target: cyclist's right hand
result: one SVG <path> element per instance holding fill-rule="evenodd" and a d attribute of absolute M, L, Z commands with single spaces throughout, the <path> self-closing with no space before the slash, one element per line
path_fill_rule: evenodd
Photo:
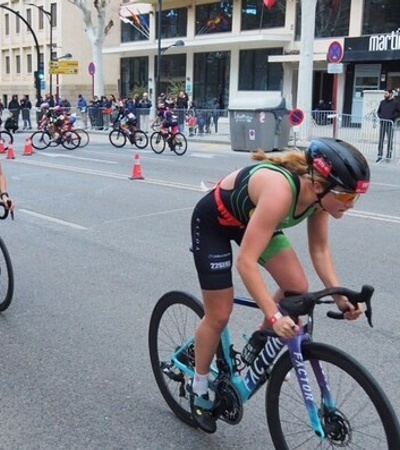
<path fill-rule="evenodd" d="M 292 319 L 288 316 L 282 316 L 280 319 L 275 322 L 272 326 L 273 330 L 278 336 L 288 340 L 294 338 L 298 332 L 299 328 Z"/>

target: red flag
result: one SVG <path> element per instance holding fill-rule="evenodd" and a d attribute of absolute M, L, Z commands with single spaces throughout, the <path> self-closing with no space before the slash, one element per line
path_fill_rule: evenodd
<path fill-rule="evenodd" d="M 276 0 L 264 0 L 264 4 L 269 10 L 273 8 L 275 5 L 276 4 Z"/>

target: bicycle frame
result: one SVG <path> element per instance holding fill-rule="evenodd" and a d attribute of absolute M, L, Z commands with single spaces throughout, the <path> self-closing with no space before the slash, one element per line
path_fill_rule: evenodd
<path fill-rule="evenodd" d="M 306 330 L 312 329 L 312 319 L 309 315 L 309 321 L 306 326 L 300 324 L 300 330 L 297 336 L 286 343 L 297 379 L 301 390 L 312 428 L 317 436 L 324 440 L 326 434 L 322 425 L 317 406 L 315 403 L 303 357 L 302 350 L 303 343 L 312 341 L 312 333 Z M 245 377 L 240 375 L 232 348 L 231 334 L 227 326 L 223 331 L 220 338 L 222 354 L 230 380 L 237 390 L 243 403 L 247 402 L 258 390 L 262 383 L 249 390 L 249 386 L 245 382 Z M 335 404 L 331 395 L 328 380 L 323 370 L 320 362 L 316 360 L 311 360 L 311 365 L 322 394 L 324 405 L 330 409 L 335 409 Z M 194 372 L 185 365 L 179 361 L 179 354 L 186 351 L 188 347 L 194 343 L 194 339 L 191 340 L 178 349 L 171 359 L 177 368 L 190 378 L 194 378 Z M 258 305 L 250 299 L 243 297 L 234 297 L 234 303 L 240 305 L 254 308 L 258 308 Z M 211 372 L 215 380 L 221 374 L 216 366 L 211 366 Z M 256 365 L 260 357 L 261 353 L 253 364 Z M 210 388 L 213 389 L 212 382 Z"/>

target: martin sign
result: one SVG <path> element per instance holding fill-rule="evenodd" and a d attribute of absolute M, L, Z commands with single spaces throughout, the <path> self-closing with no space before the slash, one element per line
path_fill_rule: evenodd
<path fill-rule="evenodd" d="M 400 28 L 395 31 L 388 33 L 374 35 L 356 38 L 344 38 L 344 56 L 342 62 L 364 62 L 375 61 L 396 60 L 400 60 Z"/>
<path fill-rule="evenodd" d="M 369 51 L 381 51 L 400 50 L 400 27 L 397 31 L 393 31 L 389 34 L 374 35 L 370 36 L 369 41 Z"/>

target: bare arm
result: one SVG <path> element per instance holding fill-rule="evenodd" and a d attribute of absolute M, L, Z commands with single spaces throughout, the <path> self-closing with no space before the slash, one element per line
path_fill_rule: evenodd
<path fill-rule="evenodd" d="M 15 206 L 13 201 L 9 196 L 7 190 L 7 183 L 6 176 L 5 176 L 2 164 L 0 162 L 0 199 L 4 204 L 6 209 L 11 209 L 9 210 L 13 211 Z"/>

